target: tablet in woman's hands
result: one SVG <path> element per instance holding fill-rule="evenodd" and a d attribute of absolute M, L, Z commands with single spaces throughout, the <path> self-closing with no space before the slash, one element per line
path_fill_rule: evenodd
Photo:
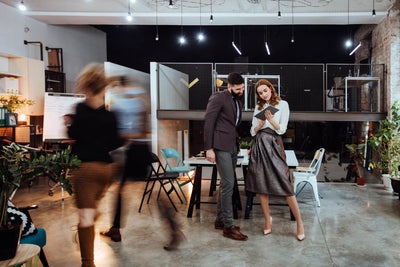
<path fill-rule="evenodd" d="M 255 117 L 262 120 L 266 120 L 265 113 L 266 110 L 268 110 L 272 113 L 270 114 L 275 114 L 275 113 L 280 110 L 278 109 L 273 106 L 268 106 L 268 107 L 262 110 L 262 111 L 255 115 Z"/>

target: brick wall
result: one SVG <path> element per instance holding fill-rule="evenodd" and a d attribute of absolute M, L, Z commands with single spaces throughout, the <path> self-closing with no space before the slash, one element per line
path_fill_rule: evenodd
<path fill-rule="evenodd" d="M 386 89 L 385 101 L 386 105 L 386 110 L 390 111 L 390 107 L 395 100 L 400 100 L 400 0 L 396 0 L 392 7 L 388 12 L 387 18 L 382 22 L 376 26 L 372 33 L 372 38 L 371 43 L 372 53 L 371 64 L 385 64 L 387 72 L 386 79 L 384 82 Z"/>

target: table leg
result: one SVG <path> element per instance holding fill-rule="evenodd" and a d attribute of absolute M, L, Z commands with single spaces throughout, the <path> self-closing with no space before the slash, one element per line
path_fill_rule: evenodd
<path fill-rule="evenodd" d="M 201 183 L 202 171 L 202 166 L 198 165 L 197 164 L 195 175 L 193 188 L 189 203 L 189 206 L 187 216 L 189 218 L 193 217 L 192 216 L 194 206 L 196 203 L 196 208 L 199 208 L 200 206 Z"/>
<path fill-rule="evenodd" d="M 210 187 L 209 194 L 210 197 L 214 195 L 212 194 L 216 191 L 217 177 L 217 170 L 215 164 L 212 168 L 212 174 Z"/>
<path fill-rule="evenodd" d="M 255 195 L 254 193 L 247 191 L 246 192 L 246 201 L 245 214 L 244 219 L 249 219 L 250 213 L 251 209 L 252 211 L 253 202 Z"/>

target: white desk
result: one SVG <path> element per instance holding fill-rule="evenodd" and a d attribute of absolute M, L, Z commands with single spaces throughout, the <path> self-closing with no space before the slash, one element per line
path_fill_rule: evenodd
<path fill-rule="evenodd" d="M 196 166 L 196 171 L 195 175 L 193 188 L 189 204 L 188 212 L 186 217 L 192 217 L 193 209 L 196 204 L 196 209 L 200 209 L 200 203 L 211 204 L 215 204 L 215 202 L 201 202 L 201 189 L 202 171 L 202 167 L 207 167 L 205 166 L 213 167 L 209 196 L 211 196 L 214 191 L 216 186 L 217 174 L 216 167 L 215 163 L 211 163 L 203 157 L 192 157 L 184 161 L 184 163 L 189 165 Z M 237 216 L 237 209 L 241 209 L 240 197 L 237 182 L 235 178 L 235 183 L 233 199 L 233 206 L 234 218 L 238 217 Z M 294 150 L 285 150 L 286 158 L 286 162 L 290 168 L 294 168 L 298 166 L 298 161 L 296 156 Z M 245 219 L 247 219 L 250 211 L 253 204 L 254 193 L 246 193 L 247 196 L 245 216 Z M 243 175 L 245 176 L 247 169 L 248 162 L 248 158 L 238 158 L 237 165 L 242 167 L 243 171 Z"/>

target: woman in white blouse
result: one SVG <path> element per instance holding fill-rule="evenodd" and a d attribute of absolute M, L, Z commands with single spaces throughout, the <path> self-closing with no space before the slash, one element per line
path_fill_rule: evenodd
<path fill-rule="evenodd" d="M 255 84 L 257 103 L 252 122 L 251 135 L 255 137 L 251 152 L 246 180 L 246 190 L 258 194 L 265 219 L 265 224 L 263 230 L 264 235 L 270 234 L 272 230 L 272 218 L 269 211 L 269 195 L 280 196 L 285 197 L 288 204 L 297 222 L 297 229 L 296 236 L 299 241 L 303 241 L 305 237 L 303 224 L 298 205 L 290 178 L 290 174 L 285 155 L 284 148 L 281 136 L 286 132 L 290 112 L 288 103 L 280 98 L 272 84 L 268 80 L 262 79 Z M 257 118 L 256 115 L 264 110 L 266 109 L 261 119 Z M 277 109 L 267 109 L 270 105 Z"/>

